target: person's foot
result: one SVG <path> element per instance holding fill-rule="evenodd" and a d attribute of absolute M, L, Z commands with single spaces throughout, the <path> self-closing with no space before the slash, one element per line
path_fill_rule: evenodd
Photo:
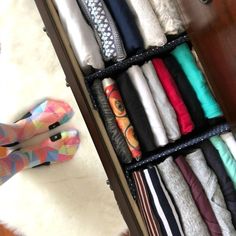
<path fill-rule="evenodd" d="M 64 131 L 52 136 L 49 138 L 36 145 L 19 149 L 10 153 L 7 157 L 0 159 L 0 185 L 6 181 L 10 178 L 15 174 L 20 171 L 27 168 L 31 168 L 37 166 L 46 162 L 54 163 L 59 162 L 63 162 L 71 159 L 77 151 L 80 141 L 79 135 L 77 130 L 72 130 L 68 131 Z"/>
<path fill-rule="evenodd" d="M 36 106 L 26 114 L 20 119 L 12 125 L 0 124 L 0 145 L 10 147 L 8 146 L 13 146 L 17 144 L 22 141 L 26 140 L 34 136 L 55 128 L 63 124 L 69 120 L 73 116 L 73 111 L 71 107 L 66 103 L 61 101 L 51 100 L 47 100 Z"/>

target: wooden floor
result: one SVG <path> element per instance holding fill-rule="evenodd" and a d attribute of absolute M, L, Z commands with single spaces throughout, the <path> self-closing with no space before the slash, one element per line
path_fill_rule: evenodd
<path fill-rule="evenodd" d="M 2 225 L 0 225 L 0 236 L 17 236 L 8 230 Z"/>

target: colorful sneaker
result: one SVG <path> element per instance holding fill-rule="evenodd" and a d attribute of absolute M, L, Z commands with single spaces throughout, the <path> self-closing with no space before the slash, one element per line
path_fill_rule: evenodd
<path fill-rule="evenodd" d="M 12 125 L 0 124 L 0 146 L 10 147 L 19 144 L 19 142 L 24 141 L 34 136 L 55 128 L 67 122 L 73 115 L 73 111 L 71 107 L 66 103 L 61 101 L 51 100 L 46 100 L 40 104 L 35 107 Z"/>
<path fill-rule="evenodd" d="M 80 140 L 79 134 L 77 130 L 72 130 L 68 131 L 64 131 L 52 136 L 46 140 L 43 141 L 37 145 L 16 150 L 9 154 L 7 157 L 0 159 L 0 184 L 5 182 L 14 175 L 24 169 L 31 168 L 42 164 L 46 162 L 54 163 L 59 162 L 63 162 L 72 159 L 76 152 L 79 146 Z"/>

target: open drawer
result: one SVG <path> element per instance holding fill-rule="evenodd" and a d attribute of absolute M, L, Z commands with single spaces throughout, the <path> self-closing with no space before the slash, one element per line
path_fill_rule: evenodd
<path fill-rule="evenodd" d="M 101 160 L 108 177 L 110 185 L 119 206 L 122 214 L 130 230 L 131 234 L 136 236 L 149 235 L 137 205 L 131 193 L 132 186 L 132 182 L 129 182 L 126 174 L 118 159 L 99 114 L 94 105 L 88 90 L 87 84 L 72 50 L 68 39 L 65 33 L 52 0 L 35 0 L 45 25 L 48 34 L 51 40 L 61 64 L 66 76 L 66 80 L 73 92 L 76 100 L 89 130 Z M 218 73 L 212 71 L 212 63 L 218 63 L 217 59 L 211 61 L 204 51 L 204 47 L 199 43 L 200 37 L 196 36 L 197 29 L 189 27 L 190 36 L 197 52 L 198 52 L 209 80 L 210 84 L 224 111 L 231 124 L 236 124 L 236 111 L 232 105 L 236 104 L 236 96 L 232 97 L 232 89 L 229 84 L 231 78 L 225 75 L 225 81 L 220 81 Z M 197 136 L 189 141 L 178 142 L 169 152 L 161 151 L 155 154 L 155 158 L 166 156 L 184 147 L 194 145 L 202 140 L 230 129 L 228 125 L 224 124 L 216 127 L 211 130 Z M 135 165 L 128 166 L 125 170 L 129 171 L 139 167 L 144 163 L 138 163 Z M 178 43 L 184 42 L 188 38 L 184 36 Z M 229 95 L 223 90 L 229 87 Z M 151 156 L 144 161 L 154 159 Z M 166 46 L 171 48 L 173 46 L 171 43 Z M 187 9 L 180 8 L 185 12 Z M 227 65 L 227 60 L 223 62 Z"/>
<path fill-rule="evenodd" d="M 72 90 L 90 133 L 107 175 L 109 179 L 109 183 L 120 208 L 122 214 L 129 228 L 132 235 L 148 235 L 144 224 L 137 206 L 131 194 L 123 172 L 117 157 L 114 151 L 101 119 L 97 110 L 94 109 L 89 93 L 88 93 L 84 78 L 77 61 L 71 48 L 69 42 L 61 24 L 56 10 L 51 0 L 43 1 L 36 1 L 36 3 L 45 25 L 48 34 L 51 40 L 61 64 L 66 76 L 66 80 Z"/>

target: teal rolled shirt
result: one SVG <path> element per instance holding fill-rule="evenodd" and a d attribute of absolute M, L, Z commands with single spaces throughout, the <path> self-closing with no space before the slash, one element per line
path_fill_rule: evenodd
<path fill-rule="evenodd" d="M 222 112 L 219 106 L 210 90 L 202 72 L 198 67 L 194 58 L 187 44 L 185 43 L 176 47 L 171 53 L 176 59 L 182 68 L 186 76 L 194 90 L 201 105 L 203 109 L 205 116 L 210 119 L 211 118 L 222 116 Z"/>
<path fill-rule="evenodd" d="M 215 136 L 211 138 L 210 139 L 211 142 L 218 151 L 225 168 L 228 175 L 232 181 L 234 185 L 235 190 L 236 188 L 236 161 L 232 155 L 228 147 L 222 139 L 218 136 Z"/>

